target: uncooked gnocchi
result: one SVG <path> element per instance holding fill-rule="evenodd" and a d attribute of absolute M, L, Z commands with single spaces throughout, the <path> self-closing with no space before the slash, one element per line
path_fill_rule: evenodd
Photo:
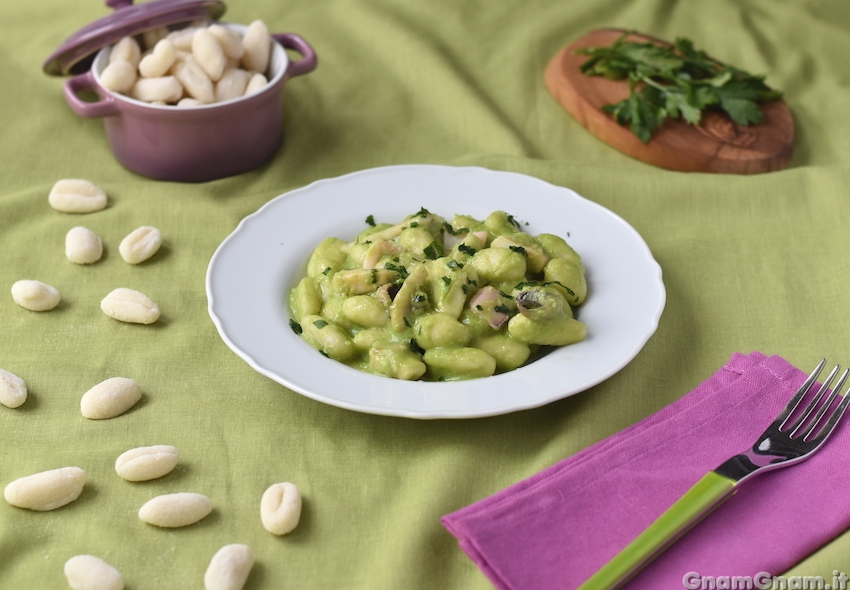
<path fill-rule="evenodd" d="M 113 418 L 123 414 L 135 405 L 142 397 L 141 387 L 132 379 L 120 377 L 112 377 L 90 388 L 82 397 L 80 403 L 82 415 L 87 418 L 97 420 Z"/>
<path fill-rule="evenodd" d="M 78 467 L 64 467 L 34 474 L 17 479 L 8 484 L 4 491 L 4 496 L 7 502 L 14 506 L 35 511 L 49 511 L 66 505 L 77 499 L 81 493 L 86 482 L 86 472 Z"/>
<path fill-rule="evenodd" d="M 137 41 L 131 37 L 124 37 L 112 47 L 109 58 L 109 64 L 119 61 L 126 61 L 135 67 L 140 63 L 141 55 L 141 49 Z"/>
<path fill-rule="evenodd" d="M 25 381 L 13 373 L 0 369 L 0 403 L 10 408 L 16 408 L 22 405 L 27 399 L 28 393 Z"/>
<path fill-rule="evenodd" d="M 160 230 L 154 227 L 148 226 L 141 226 L 132 232 L 123 239 L 119 246 L 119 251 L 123 259 L 127 262 L 133 264 L 138 264 L 152 257 L 159 249 L 162 243 L 162 236 Z"/>
<path fill-rule="evenodd" d="M 242 38 L 238 33 L 219 24 L 213 24 L 208 27 L 208 31 L 217 39 L 226 57 L 230 59 L 238 60 L 242 58 L 244 54 L 244 48 L 242 44 Z"/>
<path fill-rule="evenodd" d="M 101 238 L 92 231 L 87 228 L 80 226 L 72 228 L 66 235 L 65 246 L 65 253 L 69 261 L 78 264 L 91 264 L 99 261 L 103 253 L 103 244 Z"/>
<path fill-rule="evenodd" d="M 151 324 L 159 319 L 161 312 L 159 306 L 148 297 L 141 292 L 127 288 L 118 288 L 107 294 L 101 302 L 101 309 L 108 316 L 114 319 L 128 323 Z"/>
<path fill-rule="evenodd" d="M 166 38 L 172 42 L 178 51 L 190 52 L 192 47 L 192 42 L 195 32 L 201 28 L 200 26 L 193 26 L 169 32 Z"/>
<path fill-rule="evenodd" d="M 262 523 L 265 529 L 276 535 L 284 535 L 295 529 L 299 523 L 302 506 L 302 500 L 299 489 L 295 484 L 287 482 L 273 484 L 262 495 L 260 511 Z"/>
<path fill-rule="evenodd" d="M 253 552 L 249 546 L 242 544 L 229 544 L 218 550 L 211 560 L 204 576 L 204 584 L 205 590 L 242 590 L 253 566 L 254 560 Z"/>
<path fill-rule="evenodd" d="M 37 280 L 19 280 L 12 285 L 11 291 L 13 299 L 18 305 L 32 311 L 48 311 L 54 309 L 59 303 L 61 299 L 61 294 L 57 288 Z"/>
<path fill-rule="evenodd" d="M 169 32 L 168 27 L 163 26 L 145 31 L 142 35 L 142 40 L 146 48 L 150 48 L 155 47 L 158 42 L 166 38 Z"/>
<path fill-rule="evenodd" d="M 250 78 L 245 91 L 246 96 L 253 94 L 259 91 L 266 86 L 268 82 L 266 78 L 263 74 L 259 73 L 255 73 Z"/>
<path fill-rule="evenodd" d="M 137 79 L 136 67 L 128 61 L 118 60 L 107 65 L 101 74 L 101 81 L 104 87 L 112 91 L 126 94 L 131 91 Z"/>
<path fill-rule="evenodd" d="M 206 103 L 190 97 L 187 97 L 180 100 L 176 105 L 177 107 L 186 108 L 191 107 L 202 106 Z"/>
<path fill-rule="evenodd" d="M 124 586 L 123 576 L 117 569 L 102 559 L 91 555 L 77 555 L 67 560 L 64 566 L 64 573 L 70 587 L 74 590 L 123 590 Z"/>
<path fill-rule="evenodd" d="M 268 29 L 262 20 L 256 20 L 249 25 L 243 37 L 244 54 L 242 58 L 242 63 L 247 70 L 261 73 L 267 71 L 270 56 L 271 38 Z"/>
<path fill-rule="evenodd" d="M 201 106 L 235 99 L 255 93 L 268 84 L 267 74 L 273 45 L 272 38 L 265 24 L 257 19 L 246 28 L 244 36 L 232 29 L 216 23 L 205 26 L 192 26 L 172 31 L 162 28 L 146 32 L 141 36 L 142 46 L 132 37 L 125 37 L 112 47 L 107 66 L 100 74 L 100 82 L 108 89 L 147 103 L 179 106 L 183 108 Z"/>
<path fill-rule="evenodd" d="M 214 87 L 212 81 L 192 56 L 186 57 L 179 57 L 172 70 L 174 76 L 182 86 L 186 94 L 206 104 L 214 102 Z"/>
<path fill-rule="evenodd" d="M 205 28 L 197 31 L 193 37 L 192 44 L 192 54 L 197 62 L 207 75 L 212 82 L 218 81 L 221 77 L 227 64 L 227 60 L 220 42 L 209 30 Z"/>
<path fill-rule="evenodd" d="M 181 492 L 157 496 L 150 500 L 141 507 L 138 513 L 139 518 L 146 523 L 165 528 L 176 528 L 190 525 L 198 522 L 210 514 L 213 508 L 211 500 L 203 494 L 188 492 Z"/>
<path fill-rule="evenodd" d="M 107 196 L 104 190 L 88 180 L 80 179 L 62 179 L 55 183 L 48 196 L 48 203 L 56 210 L 69 213 L 87 213 L 102 210 L 107 206 Z"/>
<path fill-rule="evenodd" d="M 135 482 L 144 481 L 160 478 L 172 471 L 177 464 L 179 457 L 178 449 L 170 445 L 157 445 L 151 446 L 134 448 L 123 453 L 116 459 L 115 468 L 118 475 L 126 480 Z"/>
<path fill-rule="evenodd" d="M 218 103 L 227 100 L 240 97 L 244 95 L 250 78 L 250 74 L 244 70 L 236 68 L 228 68 L 215 85 L 215 98 Z"/>
<path fill-rule="evenodd" d="M 183 95 L 183 88 L 181 84 L 175 76 L 169 74 L 169 76 L 150 78 L 141 78 L 136 81 L 130 92 L 130 96 L 138 100 L 146 102 L 155 102 L 160 101 L 164 103 L 177 102 Z"/>

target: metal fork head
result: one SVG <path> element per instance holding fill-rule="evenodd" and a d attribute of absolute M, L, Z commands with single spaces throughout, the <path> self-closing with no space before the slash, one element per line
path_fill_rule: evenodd
<path fill-rule="evenodd" d="M 850 404 L 850 391 L 846 392 L 841 401 L 835 406 L 835 400 L 850 375 L 850 368 L 844 371 L 835 386 L 831 386 L 840 369 L 837 364 L 803 410 L 798 411 L 802 401 L 806 398 L 826 363 L 824 358 L 809 376 L 776 418 L 752 447 L 721 465 L 716 471 L 740 481 L 754 473 L 787 466 L 806 459 L 821 447 L 834 430 Z"/>
<path fill-rule="evenodd" d="M 836 398 L 850 375 L 850 369 L 845 370 L 834 387 L 831 386 L 840 369 L 837 364 L 803 410 L 797 411 L 801 403 L 812 388 L 827 360 L 823 359 L 814 370 L 754 446 L 753 452 L 769 460 L 769 464 L 781 464 L 801 460 L 814 452 L 824 443 L 835 428 L 850 403 L 850 395 L 845 395 L 837 407 L 831 409 Z"/>
<path fill-rule="evenodd" d="M 830 391 L 831 385 L 840 368 L 836 365 L 808 405 L 791 425 L 786 428 L 786 424 L 791 418 L 826 363 L 824 358 L 811 374 L 773 423 L 781 433 L 788 433 L 789 438 L 793 439 L 798 438 L 810 444 L 822 444 L 834 428 L 847 406 L 849 398 L 845 396 L 838 408 L 834 409 L 826 421 L 822 424 L 822 419 L 831 406 L 850 373 L 850 369 L 845 370 L 835 387 Z M 820 407 L 813 418 L 812 415 L 819 403 Z M 829 396 L 821 403 L 824 396 L 829 390 Z M 820 430 L 815 435 L 815 430 L 820 426 Z"/>

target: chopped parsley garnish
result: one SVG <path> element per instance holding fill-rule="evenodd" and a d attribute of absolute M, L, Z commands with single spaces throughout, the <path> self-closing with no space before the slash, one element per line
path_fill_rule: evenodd
<path fill-rule="evenodd" d="M 543 288 L 544 287 L 551 285 L 557 285 L 565 289 L 569 294 L 574 296 L 575 294 L 573 291 L 558 281 L 547 281 L 542 284 Z"/>
<path fill-rule="evenodd" d="M 462 253 L 466 254 L 470 256 L 474 255 L 476 253 L 476 249 L 461 243 L 462 244 L 458 244 L 458 250 Z"/>
<path fill-rule="evenodd" d="M 447 263 L 447 267 L 453 270 L 457 270 L 458 269 L 463 268 L 463 265 L 454 260 L 451 260 Z"/>
<path fill-rule="evenodd" d="M 327 276 L 330 271 L 332 270 L 331 267 L 327 267 L 323 270 L 322 274 L 326 276 Z"/>
<path fill-rule="evenodd" d="M 290 319 L 289 324 L 294 333 L 298 335 L 301 335 L 303 331 L 302 327 L 299 323 L 294 320 Z"/>
<path fill-rule="evenodd" d="M 514 289 L 517 290 L 521 290 L 527 287 L 534 287 L 539 285 L 539 283 L 535 281 L 524 281 L 526 282 L 521 282 L 516 285 L 515 285 Z"/>
<path fill-rule="evenodd" d="M 441 279 L 443 283 L 447 286 L 449 286 L 451 283 L 451 278 L 447 276 L 442 276 Z"/>
<path fill-rule="evenodd" d="M 561 287 L 567 291 L 571 296 L 575 297 L 575 292 L 558 281 L 547 281 L 542 283 L 533 281 L 525 281 L 517 284 L 514 288 L 516 290 L 522 290 L 528 287 L 546 287 L 552 285 L 557 285 Z"/>
<path fill-rule="evenodd" d="M 630 96 L 615 104 L 604 105 L 601 110 L 612 115 L 619 125 L 629 125 L 633 134 L 646 144 L 666 119 L 683 119 L 691 125 L 698 125 L 705 110 L 709 108 L 726 113 L 734 123 L 744 126 L 762 123 L 764 118 L 758 103 L 781 98 L 782 94 L 766 85 L 763 76 L 755 76 L 711 58 L 704 52 L 696 49 L 689 39 L 680 37 L 671 45 L 626 40 L 634 31 L 623 33 L 610 47 L 590 47 L 577 50 L 577 54 L 590 56 L 579 68 L 587 76 L 602 76 L 614 80 L 628 79 Z"/>
<path fill-rule="evenodd" d="M 477 303 L 476 308 L 477 310 L 482 311 L 484 309 L 482 305 L 478 304 Z"/>
<path fill-rule="evenodd" d="M 369 215 L 365 220 L 366 223 L 371 226 L 373 227 L 377 226 L 373 215 Z"/>
<path fill-rule="evenodd" d="M 318 351 L 325 357 L 327 358 L 331 358 L 329 354 L 323 350 Z"/>
<path fill-rule="evenodd" d="M 500 290 L 499 293 L 502 297 L 509 299 L 513 299 L 514 298 L 510 295 Z"/>
<path fill-rule="evenodd" d="M 510 250 L 518 253 L 526 257 L 527 253 L 527 252 L 525 248 L 521 246 L 510 245 L 509 248 Z"/>
<path fill-rule="evenodd" d="M 408 227 L 410 228 L 414 228 L 419 227 L 419 223 L 417 222 L 411 222 Z"/>
<path fill-rule="evenodd" d="M 315 327 L 319 329 L 321 329 L 327 326 L 328 322 L 325 321 L 320 319 L 321 320 L 316 320 L 312 322 Z"/>
<path fill-rule="evenodd" d="M 514 316 L 517 312 L 514 310 L 504 305 L 497 305 L 494 309 L 495 311 L 503 313 L 509 316 Z"/>
<path fill-rule="evenodd" d="M 413 217 L 423 217 L 423 218 L 431 214 L 430 213 L 429 211 L 423 207 L 421 207 L 419 211 L 415 214 L 414 213 Z"/>
<path fill-rule="evenodd" d="M 398 272 L 402 280 L 407 278 L 409 274 L 407 270 L 404 266 L 395 264 L 390 262 L 386 262 L 384 266 L 385 269 L 393 271 Z M 399 259 L 394 259 L 397 261 Z"/>
<path fill-rule="evenodd" d="M 427 300 L 426 296 L 422 293 L 416 293 L 412 299 L 413 304 L 414 303 L 421 303 L 426 301 Z"/>
<path fill-rule="evenodd" d="M 507 214 L 507 218 L 508 222 L 515 226 L 516 228 L 521 229 L 521 224 L 515 219 L 513 215 Z"/>
<path fill-rule="evenodd" d="M 424 354 L 425 350 L 419 346 L 415 339 L 410 339 L 408 343 L 408 346 L 411 351 L 418 354 Z"/>
<path fill-rule="evenodd" d="M 457 236 L 462 235 L 469 232 L 469 228 L 461 228 L 455 231 L 449 222 L 443 222 L 443 226 L 446 231 L 453 236 Z"/>
<path fill-rule="evenodd" d="M 445 255 L 445 251 L 443 245 L 437 241 L 433 241 L 424 249 L 424 253 L 429 260 L 435 260 Z"/>

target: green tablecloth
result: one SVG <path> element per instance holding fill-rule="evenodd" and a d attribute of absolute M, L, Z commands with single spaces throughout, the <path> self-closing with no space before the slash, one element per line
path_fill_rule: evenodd
<path fill-rule="evenodd" d="M 850 122 L 850 5 L 843 1 L 658 2 L 411 0 L 232 1 L 225 20 L 246 23 L 261 17 L 273 31 L 297 31 L 316 48 L 321 63 L 315 72 L 288 82 L 285 109 L 286 142 L 271 162 L 254 172 L 214 182 L 190 185 L 149 180 L 125 170 L 111 155 L 101 121 L 80 119 L 64 104 L 60 80 L 42 74 L 41 63 L 70 33 L 109 12 L 98 1 L 43 0 L 0 4 L 0 286 L 0 366 L 26 379 L 31 397 L 20 409 L 0 408 L 0 484 L 45 469 L 77 464 L 90 474 L 79 501 L 55 512 L 33 513 L 0 502 L 0 588 L 11 590 L 65 587 L 62 565 L 72 555 L 92 552 L 120 568 L 132 590 L 199 588 L 210 556 L 226 542 L 251 545 L 258 560 L 246 588 L 483 589 L 492 587 L 438 522 L 440 516 L 490 495 L 643 418 L 686 393 L 739 350 L 779 354 L 806 370 L 823 356 L 849 363 L 847 312 L 850 307 Z M 642 234 L 663 269 L 668 301 L 657 332 L 637 358 L 616 376 L 584 393 L 537 409 L 486 419 L 421 421 L 361 414 L 317 403 L 256 373 L 224 345 L 208 316 L 204 280 L 210 256 L 241 219 L 277 195 L 319 179 L 366 168 L 403 163 L 473 165 L 525 173 L 574 190 L 621 215 Z M 786 171 L 748 177 L 676 173 L 647 166 L 607 147 L 581 128 L 548 94 L 541 79 L 546 62 L 563 46 L 591 29 L 606 26 L 633 28 L 665 39 L 683 35 L 722 59 L 759 74 L 784 91 L 798 128 L 794 156 Z M 213 514 L 197 526 L 171 531 L 152 528 L 135 517 L 140 504 L 158 493 L 202 491 L 216 504 Z M 79 397 L 96 383 L 115 375 L 134 378 L 144 387 L 143 401 L 128 414 L 110 421 L 88 421 L 79 414 Z M 179 468 L 163 480 L 133 485 L 114 475 L 114 458 L 130 447 L 172 443 L 182 452 Z M 297 482 L 305 499 L 302 522 L 293 534 L 278 539 L 261 528 L 258 511 L 261 492 L 276 480 Z M 56 179 L 84 177 L 107 189 L 110 208 L 84 217 L 61 214 L 48 207 L 47 194 Z M 102 296 L 119 286 L 141 289 L 161 305 L 164 317 L 150 328 L 107 319 L 97 306 Z M 119 240 L 139 225 L 156 225 L 166 237 L 161 253 L 144 265 L 128 266 L 117 253 Z M 40 279 L 61 289 L 64 302 L 48 314 L 29 312 L 14 304 L 8 289 L 22 278 Z M 88 268 L 64 259 L 64 233 L 80 223 L 97 232 L 107 245 L 105 259 Z M 832 576 L 833 569 L 850 572 L 850 535 L 846 534 L 802 561 L 791 574 Z"/>

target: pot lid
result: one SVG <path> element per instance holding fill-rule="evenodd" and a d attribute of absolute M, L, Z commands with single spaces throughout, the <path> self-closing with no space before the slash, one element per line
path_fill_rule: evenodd
<path fill-rule="evenodd" d="M 88 70 L 95 54 L 101 49 L 116 42 L 126 36 L 132 36 L 157 27 L 209 18 L 216 20 L 224 14 L 227 6 L 220 0 L 152 0 L 133 6 L 133 0 L 105 0 L 106 5 L 114 9 L 113 13 L 92 23 L 73 34 L 44 62 L 43 71 L 50 75 L 61 75 L 78 74 Z"/>

